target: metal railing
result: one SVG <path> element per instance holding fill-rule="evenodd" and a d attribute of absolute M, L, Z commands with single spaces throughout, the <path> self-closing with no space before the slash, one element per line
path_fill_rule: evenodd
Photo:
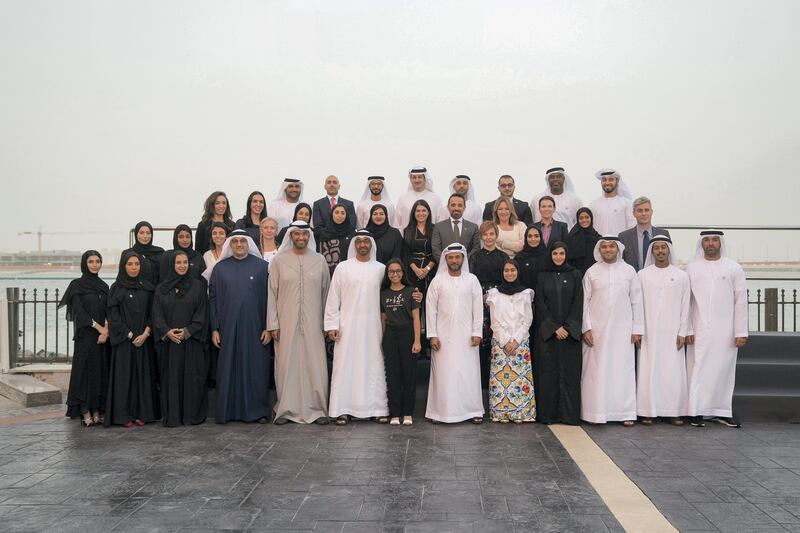
<path fill-rule="evenodd" d="M 6 290 L 8 310 L 9 352 L 10 367 L 34 363 L 70 363 L 72 359 L 71 351 L 72 345 L 72 324 L 66 320 L 66 308 L 59 309 L 60 293 L 59 289 L 34 289 L 30 290 L 13 287 Z"/>

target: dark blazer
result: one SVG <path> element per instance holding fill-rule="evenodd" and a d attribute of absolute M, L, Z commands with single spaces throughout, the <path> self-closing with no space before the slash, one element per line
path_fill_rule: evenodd
<path fill-rule="evenodd" d="M 456 242 L 453 233 L 453 226 L 450 217 L 437 223 L 433 227 L 431 242 L 431 246 L 434 260 L 438 261 L 444 248 Z M 460 239 L 457 241 L 466 247 L 468 256 L 472 251 L 480 248 L 480 242 L 479 227 L 475 224 L 462 218 L 461 220 Z"/>
<path fill-rule="evenodd" d="M 513 198 L 513 202 L 516 214 L 518 219 L 526 224 L 526 226 L 530 226 L 533 222 L 533 217 L 529 203 Z M 485 204 L 485 208 L 483 212 L 483 221 L 492 220 L 492 211 L 495 201 L 490 201 Z"/>
<path fill-rule="evenodd" d="M 332 210 L 330 204 L 328 195 L 314 202 L 312 208 L 312 221 L 314 228 L 318 231 L 330 223 Z M 337 205 L 341 205 L 345 206 L 349 220 L 353 228 L 356 229 L 357 220 L 353 201 L 345 199 L 340 196 L 337 201 Z"/>
<path fill-rule="evenodd" d="M 565 222 L 558 221 L 553 219 L 549 241 L 545 244 L 548 249 L 555 243 L 560 241 L 565 243 L 569 232 L 568 227 Z M 532 223 L 532 226 L 538 228 L 543 237 L 542 221 Z"/>
<path fill-rule="evenodd" d="M 637 271 L 639 271 L 639 248 L 642 243 L 638 243 L 637 228 L 635 225 L 634 227 L 623 231 L 619 235 L 619 237 L 625 247 L 623 254 L 623 260 L 631 266 Z M 669 231 L 652 226 L 652 233 L 651 237 L 659 235 L 670 237 Z"/>

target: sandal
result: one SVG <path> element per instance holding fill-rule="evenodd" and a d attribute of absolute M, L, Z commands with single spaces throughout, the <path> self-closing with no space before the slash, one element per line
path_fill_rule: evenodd
<path fill-rule="evenodd" d="M 471 420 L 472 423 L 477 425 L 478 424 L 482 424 L 483 422 L 483 417 L 473 417 Z M 501 422 L 502 424 L 502 419 Z"/>
<path fill-rule="evenodd" d="M 645 425 L 649 426 L 653 424 L 653 418 L 649 417 L 644 417 L 641 419 L 641 423 L 644 425 Z"/>
<path fill-rule="evenodd" d="M 622 422 L 622 425 L 625 427 L 630 427 L 634 426 L 634 421 L 632 420 L 626 420 Z"/>
<path fill-rule="evenodd" d="M 90 427 L 95 424 L 89 412 L 85 413 L 84 412 L 81 422 L 82 427 Z"/>
<path fill-rule="evenodd" d="M 398 417 L 392 417 L 390 421 L 390 425 L 397 426 L 401 425 L 400 424 L 400 418 Z"/>
<path fill-rule="evenodd" d="M 101 419 L 100 416 L 99 411 L 92 415 L 92 417 L 93 423 L 96 425 L 101 423 Z"/>
<path fill-rule="evenodd" d="M 406 426 L 410 426 L 413 425 L 413 420 L 411 416 L 407 416 L 403 418 L 402 425 Z"/>
<path fill-rule="evenodd" d="M 341 426 L 347 425 L 349 421 L 349 416 L 347 415 L 342 415 L 336 418 L 335 424 Z"/>
<path fill-rule="evenodd" d="M 380 416 L 382 417 L 377 417 L 376 422 L 379 424 L 387 424 L 389 420 L 388 417 L 384 416 Z"/>

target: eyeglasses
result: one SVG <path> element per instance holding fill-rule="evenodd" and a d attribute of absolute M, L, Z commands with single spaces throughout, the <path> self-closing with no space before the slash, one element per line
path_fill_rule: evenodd
<path fill-rule="evenodd" d="M 390 275 L 395 274 L 402 274 L 403 271 L 401 270 L 389 270 L 386 272 Z"/>

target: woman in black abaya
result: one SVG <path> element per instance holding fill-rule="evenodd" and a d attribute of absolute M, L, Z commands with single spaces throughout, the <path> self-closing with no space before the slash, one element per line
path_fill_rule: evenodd
<path fill-rule="evenodd" d="M 581 343 L 583 303 L 582 274 L 566 261 L 567 249 L 563 242 L 552 244 L 546 264 L 539 276 L 534 298 L 535 308 L 534 317 L 537 322 L 536 355 L 535 374 L 537 378 L 536 390 L 539 421 L 546 424 L 559 423 L 578 425 L 580 416 L 581 399 L 582 347 Z"/>
<path fill-rule="evenodd" d="M 547 248 L 542 242 L 541 233 L 539 229 L 533 226 L 531 226 L 526 229 L 524 249 L 516 254 L 514 259 L 519 266 L 519 278 L 522 285 L 535 291 L 538 274 L 542 267 L 547 255 Z"/>
<path fill-rule="evenodd" d="M 388 219 L 388 213 L 386 207 L 381 204 L 376 204 L 371 207 L 369 220 L 365 229 L 370 232 L 376 244 L 376 257 L 378 262 L 385 264 L 392 258 L 398 258 L 402 259 L 404 264 L 407 262 L 406 257 L 403 238 L 399 230 L 390 226 Z"/>
<path fill-rule="evenodd" d="M 308 203 L 300 202 L 295 208 L 292 220 L 292 222 L 300 220 L 311 224 L 312 214 L 312 208 Z M 282 228 L 276 237 L 275 241 L 279 247 L 288 230 L 288 225 L 287 227 Z M 315 240 L 317 236 L 316 230 L 313 229 Z"/>
<path fill-rule="evenodd" d="M 119 266 L 119 272 L 115 283 L 111 286 L 108 303 L 108 316 L 111 350 L 107 404 L 104 425 L 142 426 L 147 422 L 153 422 L 160 418 L 159 398 L 156 383 L 156 371 L 150 324 L 154 287 L 148 280 L 144 279 L 142 265 L 145 260 L 132 250 L 123 254 Z"/>
<path fill-rule="evenodd" d="M 142 258 L 140 276 L 155 286 L 159 280 L 161 259 L 164 253 L 164 249 L 158 246 L 153 245 L 153 237 L 154 233 L 152 225 L 146 221 L 142 221 L 137 223 L 134 229 L 134 235 L 135 243 L 131 248 L 124 250 L 119 261 L 123 264 L 122 257 L 128 252 L 132 251 L 138 254 Z"/>
<path fill-rule="evenodd" d="M 320 230 L 319 237 L 317 244 L 317 250 L 325 259 L 328 265 L 331 277 L 337 265 L 346 260 L 350 241 L 355 234 L 355 230 L 349 218 L 349 215 L 345 206 L 341 204 L 337 204 L 332 211 L 331 218 L 331 222 Z"/>
<path fill-rule="evenodd" d="M 568 250 L 568 262 L 579 271 L 583 274 L 595 263 L 594 254 L 594 249 L 597 242 L 601 236 L 593 227 L 593 215 L 591 210 L 586 207 L 582 207 L 577 210 L 576 215 L 577 222 L 571 229 L 568 235 L 565 243 Z"/>
<path fill-rule="evenodd" d="M 108 286 L 98 275 L 102 266 L 102 255 L 93 249 L 84 253 L 81 258 L 81 277 L 70 282 L 58 306 L 66 306 L 66 318 L 74 324 L 74 342 L 73 359 L 67 401 L 67 415 L 71 418 L 82 417 L 83 426 L 100 424 L 100 414 L 104 411 L 106 402 L 108 357 L 107 344 L 109 332 L 106 316 L 106 310 L 109 290 Z"/>
<path fill-rule="evenodd" d="M 202 255 L 193 249 L 192 244 L 192 235 L 191 228 L 185 224 L 181 224 L 175 228 L 173 236 L 173 249 L 164 253 L 161 261 L 160 270 L 160 279 L 163 279 L 173 271 L 172 265 L 174 264 L 173 257 L 176 252 L 182 252 L 187 256 L 189 264 L 189 274 L 192 278 L 199 279 L 203 279 L 202 274 L 206 269 L 206 265 Z"/>
<path fill-rule="evenodd" d="M 189 273 L 189 264 L 187 252 L 178 251 L 170 256 L 170 270 L 156 290 L 153 308 L 152 324 L 158 360 L 161 392 L 161 409 L 165 426 L 177 426 L 183 424 L 200 424 L 206 419 L 208 405 L 207 383 L 209 360 L 207 345 L 208 333 L 208 299 L 205 283 L 192 277 Z"/>

